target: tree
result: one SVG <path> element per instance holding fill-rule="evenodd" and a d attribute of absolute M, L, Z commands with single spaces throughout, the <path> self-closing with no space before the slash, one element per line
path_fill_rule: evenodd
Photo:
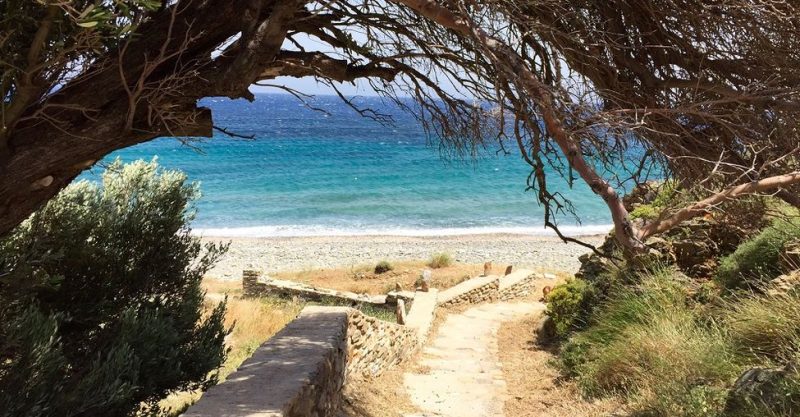
<path fill-rule="evenodd" d="M 191 204 L 199 192 L 180 172 L 159 170 L 155 163 L 136 162 L 125 166 L 116 161 L 103 176 L 103 187 L 85 180 L 71 185 L 0 242 L 0 401 L 0 416 L 131 416 L 142 404 L 151 409 L 170 392 L 203 387 L 214 381 L 211 372 L 218 369 L 225 357 L 224 303 L 206 310 L 200 280 L 224 248 L 203 244 L 189 233 L 188 222 L 192 216 Z"/>
<path fill-rule="evenodd" d="M 646 238 L 688 217 L 713 209 L 718 201 L 754 193 L 773 193 L 798 206 L 798 143 L 800 14 L 794 3 L 777 0 L 741 0 L 713 3 L 697 0 L 629 1 L 556 1 L 362 0 L 315 3 L 299 1 L 241 0 L 119 1 L 112 3 L 61 1 L 10 1 L 0 4 L 4 17 L 0 53 L 14 58 L 3 64 L 4 127 L 0 132 L 0 169 L 0 233 L 8 231 L 84 169 L 110 151 L 161 136 L 210 136 L 214 127 L 208 109 L 198 108 L 197 99 L 210 96 L 253 98 L 247 89 L 253 82 L 285 89 L 275 77 L 314 77 L 331 85 L 363 78 L 388 98 L 411 95 L 417 104 L 395 100 L 415 113 L 430 133 L 455 152 L 470 154 L 492 139 L 516 149 L 533 170 L 528 182 L 545 208 L 545 224 L 558 231 L 557 214 L 576 212 L 568 197 L 548 190 L 547 165 L 572 183 L 580 176 L 609 206 L 620 245 L 632 254 L 646 249 Z M 698 203 L 670 211 L 647 225 L 633 225 L 619 197 L 620 191 L 655 175 L 676 178 Z M 313 37 L 334 52 L 310 51 L 303 47 L 303 37 Z M 439 85 L 454 84 L 470 99 L 454 96 Z M 356 109 L 364 115 L 384 121 L 385 117 L 369 109 Z M 626 175 L 618 175 L 620 165 L 630 168 Z"/>

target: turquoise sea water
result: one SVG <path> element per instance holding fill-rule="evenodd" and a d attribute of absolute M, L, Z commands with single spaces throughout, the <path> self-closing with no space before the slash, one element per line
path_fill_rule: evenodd
<path fill-rule="evenodd" d="M 436 144 L 428 144 L 421 128 L 411 116 L 375 98 L 361 98 L 360 103 L 394 115 L 395 125 L 388 127 L 360 116 L 334 96 L 318 96 L 313 104 L 331 113 L 327 115 L 306 108 L 292 96 L 277 95 L 258 95 L 255 102 L 208 99 L 203 103 L 213 109 L 215 124 L 244 135 L 256 135 L 254 140 L 233 139 L 221 134 L 189 147 L 174 139 L 160 139 L 116 152 L 109 157 L 127 160 L 159 158 L 161 166 L 184 170 L 191 179 L 200 182 L 203 196 L 198 205 L 198 215 L 193 226 L 204 235 L 247 236 L 358 235 L 363 234 L 433 235 L 494 232 L 543 233 L 542 208 L 537 205 L 534 193 L 525 191 L 529 170 L 517 153 L 503 155 L 490 148 L 477 159 L 464 161 L 443 158 Z M 578 208 L 582 225 L 567 217 L 562 222 L 570 233 L 608 231 L 610 218 L 603 203 L 582 183 L 572 190 L 553 176 L 551 188 L 568 193 Z"/>

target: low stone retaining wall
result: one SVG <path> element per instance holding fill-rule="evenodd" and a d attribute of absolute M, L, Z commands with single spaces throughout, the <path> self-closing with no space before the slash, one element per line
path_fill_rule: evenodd
<path fill-rule="evenodd" d="M 358 379 L 378 376 L 391 367 L 400 363 L 410 356 L 417 348 L 420 342 L 416 331 L 409 327 L 384 321 L 365 315 L 358 311 L 351 309 L 348 316 L 347 345 L 347 379 Z"/>
<path fill-rule="evenodd" d="M 258 348 L 255 353 L 221 384 L 211 387 L 200 399 L 184 413 L 183 417 L 239 417 L 252 416 L 275 417 L 334 417 L 338 411 L 341 399 L 341 391 L 345 380 L 347 349 L 346 337 L 350 309 L 342 307 L 323 307 L 316 306 L 305 308 L 296 319 Z"/>
<path fill-rule="evenodd" d="M 344 291 L 338 291 L 330 289 L 320 288 L 292 281 L 285 280 L 269 279 L 264 282 L 260 281 L 261 275 L 259 271 L 243 271 L 243 297 L 255 297 L 267 295 L 274 295 L 286 298 L 297 298 L 309 301 L 325 301 L 326 298 L 334 298 L 345 302 L 379 304 L 385 304 L 387 300 L 385 295 L 372 296 L 364 294 L 360 294 Z"/>
<path fill-rule="evenodd" d="M 501 278 L 499 284 L 499 299 L 504 301 L 520 297 L 525 297 L 535 290 L 535 281 L 544 277 L 544 275 L 525 270 L 519 270 Z M 552 279 L 556 279 L 554 275 Z"/>
<path fill-rule="evenodd" d="M 450 307 L 465 304 L 474 304 L 484 302 L 497 301 L 499 294 L 499 277 L 491 275 L 487 276 L 477 277 L 460 283 L 439 293 L 438 304 L 443 307 Z"/>
<path fill-rule="evenodd" d="M 339 410 L 342 388 L 348 379 L 361 379 L 374 377 L 407 359 L 420 347 L 432 324 L 437 292 L 433 290 L 413 296 L 416 301 L 408 313 L 406 326 L 387 322 L 368 316 L 353 308 L 312 306 L 305 307 L 296 319 L 258 348 L 252 357 L 248 359 L 224 382 L 211 388 L 185 413 L 184 417 L 236 417 L 253 416 L 276 417 L 334 417 Z"/>
<path fill-rule="evenodd" d="M 535 291 L 537 282 L 542 280 L 556 282 L 556 276 L 547 273 L 543 274 L 521 269 L 503 277 L 491 276 L 484 276 L 473 278 L 441 292 L 438 299 L 438 304 L 443 307 L 449 307 L 467 304 L 475 304 L 484 302 L 503 301 L 526 296 Z"/>

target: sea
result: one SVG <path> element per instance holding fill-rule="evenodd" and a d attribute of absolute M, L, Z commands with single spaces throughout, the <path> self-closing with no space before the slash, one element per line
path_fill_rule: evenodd
<path fill-rule="evenodd" d="M 360 108 L 370 108 L 392 118 L 388 123 L 365 117 L 336 96 L 315 96 L 308 106 L 289 94 L 258 94 L 254 102 L 216 98 L 202 100 L 202 104 L 212 109 L 215 125 L 251 139 L 233 138 L 219 131 L 211 138 L 183 142 L 173 138 L 162 138 L 114 152 L 105 161 L 120 158 L 125 161 L 157 158 L 161 167 L 183 170 L 192 181 L 200 182 L 202 196 L 196 205 L 197 215 L 192 225 L 195 232 L 206 236 L 253 237 L 394 235 L 427 236 L 502 233 L 541 235 L 553 234 L 543 227 L 543 208 L 538 205 L 535 192 L 526 190 L 530 169 L 513 148 L 504 153 L 497 144 L 491 143 L 475 155 L 460 157 L 452 155 L 434 138 L 428 138 L 419 122 L 411 114 L 380 97 L 360 97 L 352 101 Z M 567 195 L 576 207 L 578 216 L 560 216 L 559 221 L 565 233 L 574 235 L 604 233 L 610 229 L 610 217 L 604 203 L 578 180 L 572 188 L 556 174 L 549 179 L 549 188 Z M 83 177 L 96 179 L 102 169 L 101 164 Z"/>

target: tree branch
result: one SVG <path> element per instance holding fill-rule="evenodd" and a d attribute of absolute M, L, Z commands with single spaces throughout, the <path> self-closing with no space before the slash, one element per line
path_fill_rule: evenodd
<path fill-rule="evenodd" d="M 639 239 L 644 240 L 650 236 L 669 230 L 682 222 L 704 214 L 709 208 L 726 201 L 734 199 L 738 197 L 760 193 L 772 192 L 791 185 L 800 184 L 800 171 L 771 177 L 731 187 L 705 199 L 683 208 L 670 216 L 653 222 L 642 228 L 639 232 Z"/>

